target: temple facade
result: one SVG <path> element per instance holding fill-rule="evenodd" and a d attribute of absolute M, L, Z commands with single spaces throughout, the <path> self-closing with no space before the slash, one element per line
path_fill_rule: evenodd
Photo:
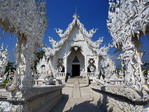
<path fill-rule="evenodd" d="M 50 37 L 48 41 L 52 44 L 52 48 L 48 47 L 44 47 L 46 57 L 51 61 L 49 61 L 53 74 L 56 76 L 64 76 L 67 74 L 71 76 L 84 76 L 89 75 L 89 77 L 95 77 L 95 75 L 99 73 L 100 65 L 100 59 L 103 54 L 104 50 L 103 48 L 101 49 L 100 50 L 100 46 L 103 41 L 103 38 L 98 38 L 100 39 L 94 42 L 91 39 L 96 31 L 98 29 L 93 29 L 88 32 L 84 27 L 84 25 L 80 22 L 79 17 L 77 14 L 74 14 L 73 18 L 74 18 L 72 22 L 68 25 L 68 27 L 64 33 L 63 30 L 59 29 L 56 29 L 57 34 L 58 34 L 61 39 L 59 42 L 56 41 Z"/>

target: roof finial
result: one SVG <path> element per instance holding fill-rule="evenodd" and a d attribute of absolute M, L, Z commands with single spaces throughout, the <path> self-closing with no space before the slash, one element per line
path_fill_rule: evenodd
<path fill-rule="evenodd" d="M 75 14 L 77 14 L 77 5 L 75 8 Z"/>
<path fill-rule="evenodd" d="M 75 14 L 73 16 L 74 19 L 78 19 L 79 17 L 77 13 L 77 6 L 75 9 Z"/>

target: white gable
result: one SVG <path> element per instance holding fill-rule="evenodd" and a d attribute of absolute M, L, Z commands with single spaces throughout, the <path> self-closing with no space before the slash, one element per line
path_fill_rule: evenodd
<path fill-rule="evenodd" d="M 85 40 L 82 33 L 81 32 L 78 26 L 79 25 L 75 25 L 72 30 L 68 38 L 69 41 L 84 41 Z"/>

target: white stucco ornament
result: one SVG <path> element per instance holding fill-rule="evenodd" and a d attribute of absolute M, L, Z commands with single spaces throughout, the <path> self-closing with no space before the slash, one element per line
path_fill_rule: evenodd
<path fill-rule="evenodd" d="M 2 45 L 0 49 L 0 75 L 1 81 L 5 80 L 4 77 L 5 70 L 8 62 L 8 55 L 7 57 L 8 53 L 7 47 L 6 50 L 3 45 Z"/>
<path fill-rule="evenodd" d="M 143 52 L 141 52 L 140 47 L 141 49 L 140 37 L 145 34 L 149 34 L 149 18 L 149 9 L 148 0 L 128 0 L 130 1 L 124 0 L 119 0 L 113 1 L 115 0 L 109 0 L 109 19 L 107 23 L 108 28 L 112 36 L 113 40 L 113 45 L 120 51 L 122 51 L 122 54 L 120 54 L 120 58 L 122 62 L 123 68 L 121 69 L 125 69 L 124 75 L 125 77 L 125 83 L 127 86 L 132 88 L 138 91 L 142 91 L 142 90 L 144 87 L 145 81 L 141 67 L 142 63 L 142 60 Z"/>
<path fill-rule="evenodd" d="M 37 49 L 42 43 L 43 37 L 43 35 L 47 26 L 46 13 L 46 4 L 45 0 L 38 1 L 34 0 L 8 0 L 6 1 L 2 0 L 0 4 L 0 27 L 2 27 L 4 33 L 8 31 L 9 31 L 10 34 L 14 33 L 17 37 L 16 47 L 15 51 L 16 61 L 16 67 L 17 65 L 14 81 L 12 81 L 12 83 L 7 86 L 7 90 L 11 92 L 18 91 L 23 91 L 32 88 L 34 83 L 33 84 L 32 71 L 31 69 L 34 63 L 35 59 L 35 55 L 34 53 Z"/>
<path fill-rule="evenodd" d="M 45 56 L 41 59 L 40 59 L 38 64 L 37 65 L 37 69 L 36 67 L 37 71 L 38 80 L 43 80 L 43 81 L 48 77 L 52 77 L 52 72 L 49 62 L 48 58 L 47 60 Z"/>
<path fill-rule="evenodd" d="M 149 84 L 149 71 L 148 69 L 147 78 L 147 84 Z"/>
<path fill-rule="evenodd" d="M 104 77 L 105 82 L 106 81 L 110 81 L 110 80 L 115 73 L 116 68 L 115 64 L 111 58 L 110 56 L 106 56 L 102 58 L 104 59 L 101 60 L 101 72 Z M 116 78 L 115 76 L 114 78 Z"/>
<path fill-rule="evenodd" d="M 14 105 L 9 102 L 5 101 L 0 101 L 0 111 L 3 112 L 18 112 L 22 110 L 23 108 L 23 106 L 21 105 Z"/>

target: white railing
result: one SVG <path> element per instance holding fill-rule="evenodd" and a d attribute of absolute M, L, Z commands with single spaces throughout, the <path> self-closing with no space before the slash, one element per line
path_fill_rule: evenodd
<path fill-rule="evenodd" d="M 89 78 L 90 79 L 94 79 L 96 76 L 96 72 L 88 72 L 87 75 Z"/>
<path fill-rule="evenodd" d="M 109 80 L 110 84 L 115 85 L 124 85 L 124 79 L 116 79 L 118 80 L 114 79 L 116 80 Z"/>
<path fill-rule="evenodd" d="M 66 73 L 64 72 L 59 72 L 56 74 L 56 78 L 65 78 L 66 77 Z"/>
<path fill-rule="evenodd" d="M 43 85 L 45 82 L 45 80 L 41 79 L 34 79 L 34 84 L 37 85 Z"/>

